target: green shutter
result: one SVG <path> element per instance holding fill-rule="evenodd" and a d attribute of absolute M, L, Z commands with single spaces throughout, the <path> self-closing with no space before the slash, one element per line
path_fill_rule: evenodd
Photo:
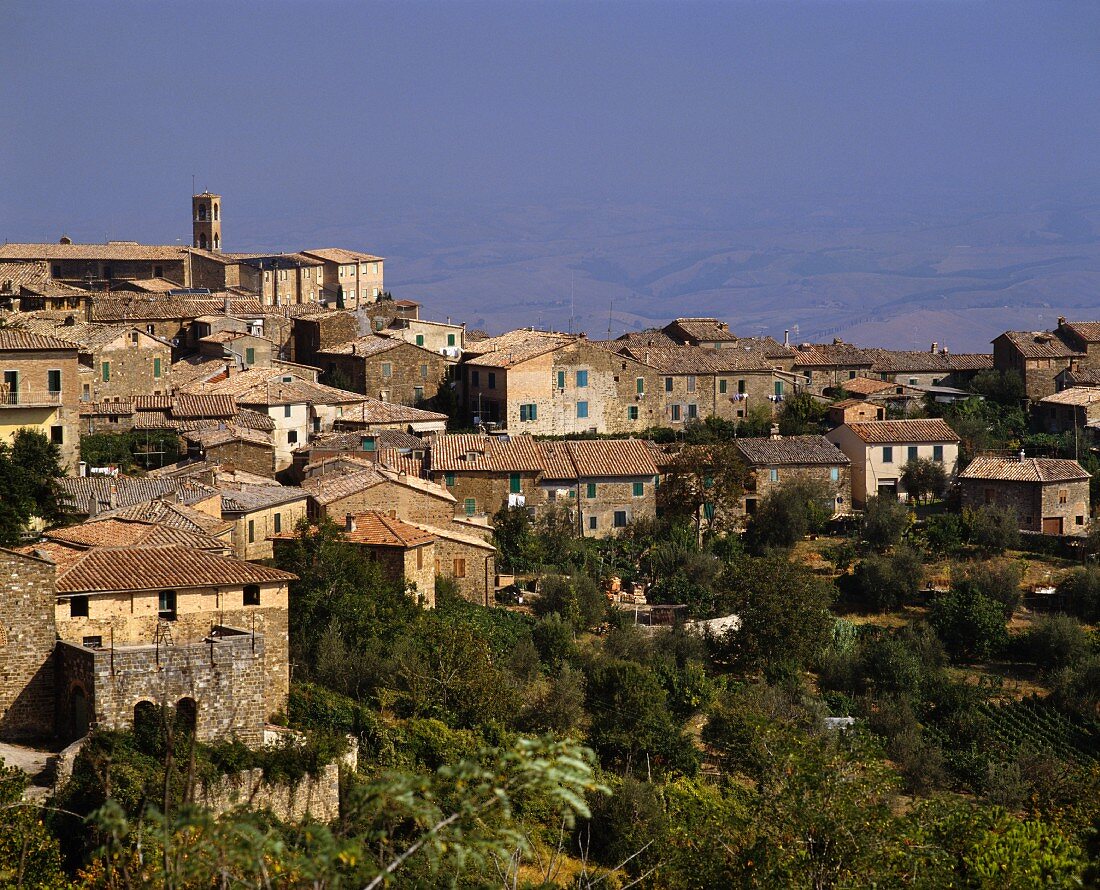
<path fill-rule="evenodd" d="M 464 508 L 467 516 L 471 516 L 475 514 L 476 510 L 476 500 L 473 498 L 466 498 L 464 502 Z"/>
<path fill-rule="evenodd" d="M 447 346 L 456 346 L 456 339 L 454 334 L 447 334 Z"/>
<path fill-rule="evenodd" d="M 455 473 L 445 473 L 445 483 L 448 488 L 453 488 L 455 484 Z"/>
<path fill-rule="evenodd" d="M 255 349 L 251 347 L 247 347 L 245 351 L 245 356 L 246 364 L 251 365 L 255 364 Z"/>
<path fill-rule="evenodd" d="M 422 347 L 424 344 L 424 335 L 418 333 L 415 338 L 416 345 Z"/>
<path fill-rule="evenodd" d="M 557 387 L 560 389 L 564 389 L 565 385 L 565 371 L 557 371 Z"/>
<path fill-rule="evenodd" d="M 644 394 L 645 382 L 643 377 L 637 377 L 636 380 L 636 392 L 639 394 Z"/>
<path fill-rule="evenodd" d="M 596 498 L 597 494 L 597 485 L 593 482 L 589 482 L 587 485 L 587 491 L 586 496 L 591 499 Z"/>
<path fill-rule="evenodd" d="M 103 382 L 110 382 L 110 362 L 104 361 L 101 368 Z"/>
<path fill-rule="evenodd" d="M 161 359 L 158 357 L 153 358 L 153 374 L 154 378 L 160 378 L 162 373 Z"/>
<path fill-rule="evenodd" d="M 521 478 L 519 473 L 511 473 L 509 481 L 509 489 L 510 493 L 517 494 L 521 492 Z"/>
<path fill-rule="evenodd" d="M 633 482 L 633 497 L 640 497 L 644 496 L 644 483 L 640 482 Z"/>

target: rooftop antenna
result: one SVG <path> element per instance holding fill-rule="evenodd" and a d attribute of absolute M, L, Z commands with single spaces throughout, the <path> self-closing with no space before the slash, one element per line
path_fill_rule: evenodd
<path fill-rule="evenodd" d="M 196 179 L 195 174 L 192 174 L 192 193 L 194 196 L 196 187 L 195 183 Z"/>
<path fill-rule="evenodd" d="M 608 340 L 612 339 L 612 324 L 613 302 L 613 296 L 609 298 L 609 316 L 608 321 L 607 336 Z"/>
<path fill-rule="evenodd" d="M 571 334 L 573 333 L 575 316 L 574 299 L 574 281 L 575 273 L 571 271 L 571 290 L 570 309 L 569 332 Z"/>

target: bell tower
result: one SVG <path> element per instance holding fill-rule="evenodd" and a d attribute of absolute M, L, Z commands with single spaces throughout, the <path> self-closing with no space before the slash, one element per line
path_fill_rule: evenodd
<path fill-rule="evenodd" d="M 222 198 L 218 195 L 206 191 L 192 196 L 193 235 L 193 247 L 220 252 L 222 248 L 220 207 Z"/>

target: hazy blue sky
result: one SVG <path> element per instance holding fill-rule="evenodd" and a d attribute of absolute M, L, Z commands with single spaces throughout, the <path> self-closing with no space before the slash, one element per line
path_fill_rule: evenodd
<path fill-rule="evenodd" d="M 616 202 L 721 201 L 743 194 L 774 196 L 777 201 L 822 194 L 867 195 L 953 191 L 1069 191 L 1096 180 L 1100 124 L 1100 3 L 982 2 L 535 3 L 197 2 L 3 2 L 1 6 L 0 101 L 7 122 L 0 144 L 0 239 L 55 239 L 62 229 L 82 240 L 131 237 L 157 242 L 186 238 L 190 183 L 226 193 L 226 246 L 240 241 L 243 227 L 279 219 L 291 248 L 301 220 L 363 224 L 380 233 L 391 207 L 532 202 L 551 205 L 579 198 Z"/>

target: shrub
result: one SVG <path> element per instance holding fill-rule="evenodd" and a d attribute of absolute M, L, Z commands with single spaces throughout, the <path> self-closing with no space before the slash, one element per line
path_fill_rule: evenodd
<path fill-rule="evenodd" d="M 937 554 L 950 553 L 956 550 L 962 545 L 964 538 L 964 529 L 961 517 L 954 513 L 943 513 L 929 517 L 924 526 L 924 537 L 930 552 Z"/>
<path fill-rule="evenodd" d="M 909 515 L 907 507 L 902 503 L 892 498 L 873 496 L 868 499 L 865 506 L 862 527 L 863 538 L 875 549 L 884 550 L 899 543 L 909 524 Z"/>
<path fill-rule="evenodd" d="M 1090 565 L 1069 574 L 1058 587 L 1058 593 L 1066 599 L 1070 613 L 1087 623 L 1094 624 L 1100 621 L 1100 566 Z"/>
<path fill-rule="evenodd" d="M 1002 604 L 981 594 L 971 587 L 959 587 L 941 596 L 933 602 L 930 620 L 946 649 L 955 660 L 964 661 L 985 660 L 1001 650 L 1007 641 L 1004 611 Z"/>
<path fill-rule="evenodd" d="M 1089 633 L 1075 618 L 1057 615 L 1040 618 L 1027 634 L 1027 650 L 1030 656 L 1041 669 L 1054 670 L 1076 666 L 1086 658 L 1092 650 L 1092 641 Z"/>
<path fill-rule="evenodd" d="M 1005 550 L 1018 548 L 1020 541 L 1016 512 L 1006 507 L 987 506 L 963 512 L 968 540 L 986 555 L 1002 554 Z"/>
<path fill-rule="evenodd" d="M 908 601 L 920 586 L 923 574 L 923 567 L 917 554 L 909 548 L 900 548 L 890 555 L 873 554 L 860 561 L 852 575 L 842 577 L 841 589 L 863 608 L 885 611 L 894 609 Z"/>

